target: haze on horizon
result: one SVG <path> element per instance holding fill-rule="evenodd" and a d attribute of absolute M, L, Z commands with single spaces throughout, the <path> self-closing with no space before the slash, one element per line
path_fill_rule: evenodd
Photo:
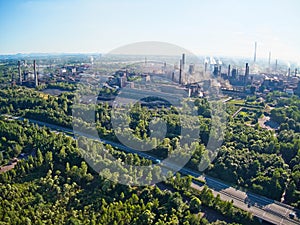
<path fill-rule="evenodd" d="M 239 56 L 253 58 L 254 42 L 258 42 L 257 59 L 268 58 L 268 52 L 272 51 L 272 60 L 291 60 L 300 63 L 300 31 L 297 27 L 300 23 L 300 3 L 296 0 L 279 1 L 281 0 L 245 1 L 232 0 L 200 1 L 194 0 L 186 1 L 172 0 L 160 1 L 156 0 L 150 1 L 128 0 L 94 1 L 72 0 L 23 0 L 7 1 L 1 0 L 0 5 L 0 28 L 2 32 L 0 36 L 0 54 L 33 53 L 88 53 L 92 52 L 105 53 L 124 45 L 146 41 L 162 41 L 180 46 L 198 55 L 231 56 Z"/>

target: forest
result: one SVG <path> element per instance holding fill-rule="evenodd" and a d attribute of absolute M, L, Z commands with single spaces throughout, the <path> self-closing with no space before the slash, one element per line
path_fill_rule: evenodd
<path fill-rule="evenodd" d="M 285 202 L 300 209 L 300 170 L 299 165 L 300 149 L 299 126 L 299 111 L 300 101 L 297 96 L 289 96 L 276 92 L 267 95 L 265 103 L 259 103 L 258 99 L 252 97 L 240 102 L 229 102 L 226 106 L 226 121 L 220 119 L 216 125 L 224 128 L 222 133 L 212 129 L 212 108 L 211 103 L 204 99 L 194 99 L 193 104 L 198 113 L 197 117 L 185 114 L 185 118 L 188 122 L 187 128 L 192 130 L 199 125 L 199 138 L 193 138 L 188 145 L 181 142 L 180 131 L 181 133 L 180 115 L 175 107 L 156 109 L 150 109 L 137 104 L 131 107 L 130 112 L 123 115 L 123 120 L 128 123 L 129 127 L 114 129 L 111 122 L 112 114 L 112 108 L 106 103 L 99 103 L 93 106 L 82 104 L 77 112 L 94 111 L 95 118 L 90 121 L 81 119 L 81 115 L 77 115 L 78 125 L 89 129 L 94 122 L 100 138 L 117 142 L 119 133 L 130 139 L 137 141 L 145 140 L 149 145 L 157 146 L 148 153 L 162 160 L 177 149 L 184 158 L 190 151 L 194 152 L 186 167 L 199 171 L 199 166 L 201 159 L 210 164 L 204 172 L 238 187 L 243 187 L 262 195 L 278 200 L 284 197 Z M 37 120 L 65 127 L 72 128 L 72 122 L 73 102 L 76 94 L 69 92 L 63 93 L 59 96 L 52 96 L 36 90 L 20 87 L 0 89 L 0 113 L 9 114 Z M 167 136 L 162 140 L 155 138 L 150 138 L 151 132 L 149 125 L 152 117 L 160 118 L 167 123 Z M 2 157 L 4 161 L 17 155 L 22 151 L 19 145 L 25 139 L 20 138 L 14 143 L 7 143 L 2 148 L 8 148 Z M 207 144 L 210 138 L 223 141 L 218 151 L 218 155 L 211 163 L 209 157 L 211 153 L 207 148 Z M 271 120 L 279 124 L 279 130 L 271 130 L 263 129 L 258 123 L 258 117 L 269 116 Z M 242 105 L 246 109 L 233 118 L 233 113 Z M 223 113 L 214 106 L 217 115 Z"/>
<path fill-rule="evenodd" d="M 0 201 L 0 218 L 1 224 L 158 224 L 184 224 L 188 225 L 197 224 L 210 224 L 219 225 L 228 223 L 220 221 L 210 223 L 202 216 L 201 211 L 206 207 L 210 208 L 229 219 L 234 224 L 258 224 L 251 214 L 234 207 L 232 202 L 221 201 L 220 196 L 215 197 L 206 186 L 200 191 L 195 190 L 190 187 L 192 180 L 190 176 L 182 176 L 178 173 L 165 181 L 156 185 L 144 186 L 123 185 L 105 178 L 91 168 L 84 160 L 82 152 L 73 138 L 64 134 L 52 132 L 47 128 L 42 128 L 24 121 L 9 121 L 0 119 L 1 149 L 11 148 L 12 154 L 16 155 L 20 152 L 28 153 L 27 157 L 19 161 L 14 169 L 0 174 L 0 188 L 1 192 Z M 105 148 L 115 155 L 119 155 L 121 160 L 134 165 L 152 164 L 152 162 L 135 155 L 128 154 L 115 150 L 109 146 L 104 146 L 99 142 L 92 141 L 91 145 L 94 149 Z M 116 177 L 123 175 L 114 173 L 108 169 L 103 172 L 108 176 Z M 154 170 L 151 175 L 155 176 Z M 104 161 L 108 161 L 107 157 Z"/>

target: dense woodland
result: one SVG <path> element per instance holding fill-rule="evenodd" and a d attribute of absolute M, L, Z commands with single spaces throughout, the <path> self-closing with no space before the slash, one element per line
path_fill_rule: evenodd
<path fill-rule="evenodd" d="M 199 214 L 203 207 L 209 207 L 236 223 L 257 224 L 250 214 L 234 207 L 231 202 L 221 201 L 219 196 L 214 197 L 211 191 L 205 187 L 202 191 L 197 191 L 190 188 L 192 177 L 182 177 L 178 174 L 169 177 L 167 181 L 154 186 L 140 187 L 119 184 L 111 179 L 106 179 L 87 165 L 82 156 L 82 151 L 78 148 L 77 143 L 72 137 L 52 132 L 46 128 L 41 128 L 23 121 L 10 121 L 0 119 L 1 150 L 11 148 L 12 152 L 10 157 L 20 152 L 29 153 L 28 157 L 18 162 L 15 169 L 0 174 L 0 189 L 1 193 L 0 200 L 0 218 L 1 224 L 187 224 L 209 224 L 209 222 Z M 91 142 L 94 149 L 105 148 L 114 155 L 119 155 L 122 160 L 135 165 L 147 165 L 153 162 L 134 155 L 116 151 L 109 146 L 104 146 L 98 142 Z M 115 177 L 122 174 L 111 173 L 108 168 L 105 173 Z M 219 221 L 211 224 L 227 224 Z M 108 157 L 102 161 L 109 161 Z"/>
<path fill-rule="evenodd" d="M 254 97 L 248 98 L 244 101 L 235 102 L 231 101 L 227 104 L 226 115 L 216 122 L 219 127 L 227 127 L 223 134 L 211 129 L 212 106 L 204 99 L 193 99 L 198 116 L 186 115 L 184 119 L 189 121 L 187 128 L 192 130 L 199 125 L 199 139 L 195 138 L 190 141 L 190 145 L 181 142 L 180 137 L 181 127 L 179 114 L 177 108 L 150 109 L 137 104 L 132 107 L 129 114 L 123 114 L 123 120 L 128 123 L 129 127 L 113 129 L 111 122 L 111 107 L 106 103 L 100 103 L 94 106 L 81 104 L 77 113 L 94 110 L 95 118 L 90 121 L 82 119 L 77 115 L 78 126 L 89 128 L 94 121 L 100 137 L 109 140 L 117 142 L 116 134 L 121 134 L 127 138 L 135 141 L 146 140 L 149 145 L 156 146 L 150 153 L 162 159 L 166 158 L 169 154 L 176 150 L 184 157 L 192 150 L 194 154 L 186 166 L 197 171 L 201 159 L 209 163 L 208 153 L 206 145 L 210 137 L 217 141 L 224 135 L 224 140 L 216 158 L 210 165 L 205 172 L 229 183 L 247 188 L 259 194 L 278 200 L 285 194 L 285 202 L 300 208 L 300 172 L 299 161 L 300 153 L 299 120 L 300 99 L 296 96 L 290 97 L 275 91 L 266 97 L 266 102 L 261 102 Z M 31 89 L 15 87 L 0 90 L 0 113 L 16 115 L 70 128 L 72 127 L 73 102 L 75 97 L 74 93 L 66 92 L 57 97 L 48 95 Z M 162 140 L 150 137 L 151 131 L 148 125 L 153 117 L 163 118 L 167 125 L 167 136 Z M 19 154 L 22 150 L 19 146 L 23 139 L 19 137 L 16 143 L 10 143 L 1 148 L 7 148 L 2 158 L 8 159 Z M 264 116 L 270 116 L 271 120 L 279 124 L 279 129 L 275 131 L 263 129 L 257 123 L 258 118 Z M 240 106 L 245 107 L 235 118 L 230 117 Z M 222 114 L 222 110 L 214 106 L 215 114 Z"/>

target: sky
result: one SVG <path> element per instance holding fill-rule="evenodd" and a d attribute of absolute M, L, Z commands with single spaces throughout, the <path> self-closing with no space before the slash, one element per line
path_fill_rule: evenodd
<path fill-rule="evenodd" d="M 291 60 L 295 62 L 300 62 L 300 0 L 294 0 L 171 0 L 39 0 L 0 0 L 0 54 L 33 53 L 105 53 L 121 46 L 137 42 L 148 41 L 162 41 L 180 46 L 198 55 L 211 56 L 240 56 L 253 58 L 254 50 L 254 42 L 257 41 L 257 58 L 267 58 L 270 50 L 273 59 Z"/>

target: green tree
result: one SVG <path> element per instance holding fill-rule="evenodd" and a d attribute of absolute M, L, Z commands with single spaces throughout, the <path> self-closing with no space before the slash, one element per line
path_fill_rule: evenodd
<path fill-rule="evenodd" d="M 195 196 L 193 197 L 192 198 L 190 202 L 190 208 L 191 212 L 195 213 L 199 212 L 201 206 L 201 202 L 200 199 Z"/>

